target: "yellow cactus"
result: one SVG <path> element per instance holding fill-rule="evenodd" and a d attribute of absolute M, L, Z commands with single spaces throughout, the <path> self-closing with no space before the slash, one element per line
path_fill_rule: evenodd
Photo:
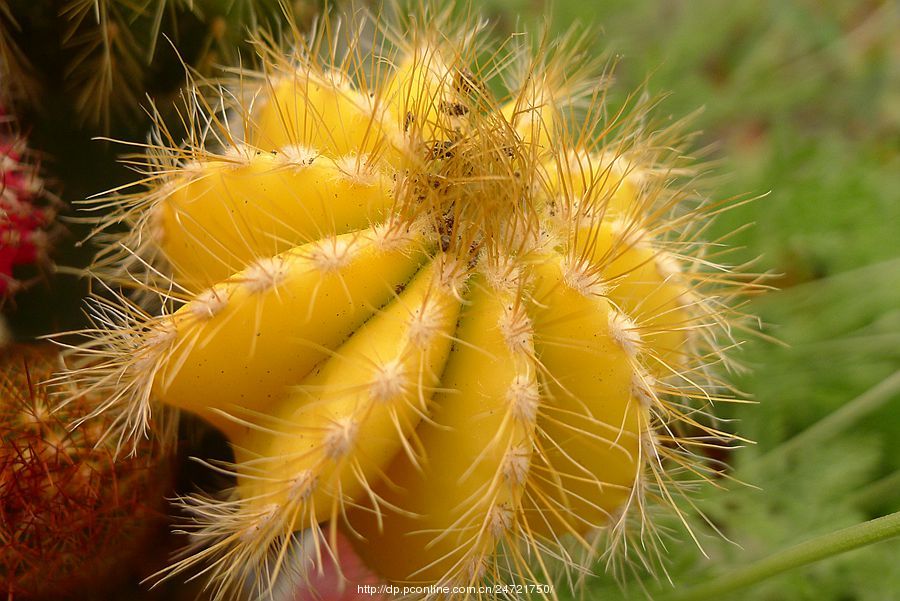
<path fill-rule="evenodd" d="M 151 145 L 143 189 L 98 200 L 115 211 L 98 226 L 124 222 L 132 226 L 114 250 L 102 250 L 96 266 L 111 291 L 124 277 L 145 294 L 95 300 L 96 322 L 73 375 L 87 391 L 107 391 L 102 411 L 118 411 L 121 440 L 140 436 L 158 403 L 197 413 L 224 432 L 234 446 L 235 462 L 215 467 L 236 477 L 233 490 L 185 499 L 200 537 L 168 575 L 204 564 L 218 598 L 229 598 L 250 581 L 264 593 L 278 574 L 295 533 L 313 544 L 318 562 L 335 560 L 336 534 L 342 529 L 372 568 L 391 582 L 464 586 L 492 580 L 546 582 L 558 572 L 552 564 L 588 564 L 630 536 L 645 537 L 640 549 L 657 546 L 643 508 L 653 499 L 672 504 L 686 474 L 707 479 L 718 470 L 692 450 L 730 442 L 708 414 L 712 401 L 729 397 L 713 366 L 725 361 L 736 297 L 758 288 L 757 279 L 716 264 L 697 235 L 719 206 L 693 194 L 692 174 L 670 149 L 680 132 L 646 127 L 644 109 L 609 114 L 602 104 L 603 73 L 569 63 L 583 56 L 578 40 L 498 50 L 485 65 L 480 23 L 425 8 L 407 23 L 373 23 L 385 34 L 376 56 L 355 36 L 342 41 L 351 48 L 322 57 L 321 47 L 334 48 L 328 22 L 287 57 L 276 48 L 262 48 L 263 75 L 242 74 L 239 85 L 257 90 L 196 102 L 188 111 L 199 123 L 188 146 Z M 494 77 L 508 85 L 505 95 L 493 96 Z M 173 139 L 159 122 L 156 140 Z M 503 69 L 518 64 L 518 81 Z"/>
<path fill-rule="evenodd" d="M 180 180 L 173 181 L 173 190 L 156 208 L 157 230 L 161 236 L 159 245 L 179 283 L 200 291 L 227 278 L 255 259 L 272 256 L 331 234 L 351 232 L 384 219 L 392 204 L 390 194 L 391 184 L 383 172 L 360 177 L 354 164 L 346 164 L 298 146 L 279 147 L 279 152 L 232 157 L 230 161 L 221 159 L 198 161 Z"/>
<path fill-rule="evenodd" d="M 308 516 L 301 512 L 294 518 L 294 530 L 336 517 L 343 497 L 357 498 L 374 485 L 367 478 L 381 470 L 407 443 L 423 415 L 428 412 L 428 401 L 438 383 L 451 346 L 449 335 L 457 319 L 459 301 L 434 276 L 434 268 L 426 268 L 387 308 L 364 324 L 328 359 L 320 364 L 271 415 L 272 425 L 266 430 L 251 430 L 243 437 L 231 437 L 249 461 L 237 463 L 240 498 L 287 505 L 291 494 L 312 497 L 306 500 Z M 406 451 L 414 457 L 411 446 Z"/>
<path fill-rule="evenodd" d="M 530 458 L 540 395 L 529 319 L 519 299 L 508 290 L 495 289 L 478 275 L 470 282 L 467 305 L 455 334 L 459 341 L 448 358 L 439 383 L 445 389 L 433 395 L 429 423 L 423 424 L 416 434 L 425 454 L 423 465 L 416 457 L 401 456 L 388 467 L 385 480 L 392 484 L 375 489 L 377 495 L 400 510 L 376 512 L 371 506 L 352 512 L 348 523 L 361 535 L 359 549 L 369 564 L 392 581 L 429 583 L 442 582 L 448 574 L 465 578 L 480 573 L 521 512 L 521 501 Z"/>
<path fill-rule="evenodd" d="M 342 70 L 322 70 L 312 62 L 302 66 L 282 64 L 283 75 L 265 85 L 260 92 L 260 108 L 254 112 L 253 125 L 248 140 L 257 148 L 282 148 L 299 145 L 333 155 L 373 155 L 396 166 L 402 153 L 394 145 L 403 143 L 394 121 L 385 117 L 385 108 L 380 96 L 369 96 L 354 88 L 350 77 Z"/>

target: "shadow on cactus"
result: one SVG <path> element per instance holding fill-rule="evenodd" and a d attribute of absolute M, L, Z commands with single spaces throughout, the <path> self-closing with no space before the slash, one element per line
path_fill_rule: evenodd
<path fill-rule="evenodd" d="M 235 461 L 209 465 L 236 478 L 233 490 L 185 497 L 191 545 L 161 577 L 203 572 L 217 599 L 270 591 L 297 536 L 319 562 L 340 562 L 335 543 L 342 532 L 369 566 L 388 581 L 412 586 L 529 585 L 579 579 L 602 557 L 610 569 L 657 568 L 663 540 L 649 513 L 720 475 L 713 451 L 736 440 L 710 414 L 715 403 L 734 397 L 719 374 L 730 369 L 731 330 L 742 327 L 741 296 L 762 289 L 761 277 L 725 263 L 726 245 L 702 237 L 712 217 L 735 203 L 710 200 L 700 192 L 697 168 L 679 150 L 688 140 L 681 123 L 660 127 L 647 115 L 654 102 L 637 98 L 621 109 L 608 106 L 605 61 L 591 59 L 589 37 L 513 37 L 496 47 L 485 24 L 476 17 L 420 6 L 404 17 L 354 15 L 340 22 L 325 18 L 309 37 L 293 32 L 285 44 L 263 36 L 257 42 L 260 68 L 238 70 L 229 85 L 199 83 L 185 92 L 184 143 L 159 120 L 138 164 L 144 175 L 130 190 L 116 190 L 87 205 L 107 213 L 96 226 L 102 246 L 94 267 L 109 293 L 91 300 L 95 324 L 76 351 L 86 362 L 69 373 L 78 384 L 109 399 L 98 412 L 116 411 L 118 439 L 128 448 L 145 433 L 155 411 L 165 405 L 200 414 L 228 436 Z M 539 586 L 535 596 L 555 596 Z"/>

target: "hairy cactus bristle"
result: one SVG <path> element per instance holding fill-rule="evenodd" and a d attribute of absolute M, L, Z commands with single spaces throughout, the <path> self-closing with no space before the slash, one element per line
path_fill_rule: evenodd
<path fill-rule="evenodd" d="M 117 425 L 125 439 L 144 430 L 155 406 L 167 405 L 197 413 L 222 430 L 234 445 L 235 461 L 212 466 L 237 478 L 233 490 L 183 499 L 195 538 L 180 560 L 161 575 L 203 569 L 217 599 L 269 591 L 296 536 L 313 546 L 318 563 L 333 561 L 340 530 L 371 568 L 392 583 L 466 585 L 489 581 L 548 582 L 563 568 L 586 568 L 598 558 L 651 553 L 661 545 L 646 508 L 652 503 L 675 506 L 675 495 L 719 471 L 692 448 L 731 444 L 708 411 L 731 394 L 719 377 L 741 296 L 761 289 L 760 276 L 715 263 L 701 234 L 722 205 L 699 195 L 695 172 L 683 158 L 681 125 L 652 128 L 646 102 L 611 112 L 603 94 L 609 79 L 578 35 L 532 44 L 524 35 L 493 51 L 482 20 L 420 5 L 406 18 L 350 17 L 340 30 L 326 18 L 313 36 L 291 39 L 289 51 L 259 39 L 260 70 L 242 70 L 233 86 L 197 87 L 186 93 L 189 141 L 179 145 L 160 119 L 147 150 L 146 173 L 135 189 L 90 201 L 112 211 L 97 227 L 127 222 L 132 228 L 100 251 L 95 268 L 114 294 L 93 299 L 95 321 L 72 372 L 80 385 L 111 400 L 103 407 L 126 417 Z M 139 296 L 115 288 L 126 277 Z"/>
<path fill-rule="evenodd" d="M 69 599 L 107 590 L 135 570 L 134 560 L 145 552 L 143 546 L 161 523 L 163 496 L 166 492 L 169 470 L 158 445 L 147 441 L 140 444 L 138 455 L 115 459 L 115 444 L 103 441 L 104 421 L 112 418 L 108 415 L 70 432 L 70 424 L 90 413 L 91 398 L 83 397 L 60 408 L 44 381 L 65 367 L 59 353 L 53 346 L 10 345 L 0 350 L 0 587 L 9 599 Z"/>
<path fill-rule="evenodd" d="M 282 16 L 280 0 L 230 1 L 208 0 L 137 3 L 126 0 L 61 0 L 35 3 L 24 0 L 5 0 L 0 6 L 0 80 L 11 95 L 34 108 L 62 101 L 69 104 L 79 118 L 107 131 L 114 125 L 120 126 L 141 115 L 139 102 L 146 92 L 156 95 L 172 94 L 181 81 L 171 79 L 180 59 L 188 63 L 198 72 L 210 75 L 222 62 L 235 63 L 248 51 L 245 32 L 257 28 L 260 23 L 272 23 Z M 48 83 L 61 80 L 67 93 L 61 98 L 48 99 Z M 178 52 L 168 48 L 167 40 L 180 40 Z"/>

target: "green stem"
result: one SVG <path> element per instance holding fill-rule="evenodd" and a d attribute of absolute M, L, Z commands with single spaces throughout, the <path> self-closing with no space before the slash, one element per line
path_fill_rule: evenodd
<path fill-rule="evenodd" d="M 712 598 L 723 599 L 726 595 L 763 581 L 781 573 L 881 541 L 900 536 L 900 511 L 889 515 L 833 532 L 799 544 L 739 569 L 734 570 L 710 581 L 693 587 L 653 597 L 658 601 L 699 601 Z"/>

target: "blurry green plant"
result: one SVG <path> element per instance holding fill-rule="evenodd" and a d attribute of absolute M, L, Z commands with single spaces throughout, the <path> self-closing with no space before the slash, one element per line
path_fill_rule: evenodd
<path fill-rule="evenodd" d="M 260 25 L 278 22 L 283 17 L 279 0 L 55 0 L 44 2 L 30 2 L 26 0 L 0 0 L 0 74 L 7 88 L 33 105 L 39 105 L 53 77 L 61 77 L 64 86 L 71 94 L 76 112 L 85 122 L 108 131 L 115 117 L 125 120 L 142 118 L 140 107 L 146 94 L 177 89 L 183 82 L 180 60 L 200 74 L 211 75 L 219 66 L 237 64 L 246 52 L 248 34 Z M 309 14 L 306 2 L 294 2 L 299 16 Z M 178 50 L 160 57 L 162 45 L 170 45 Z M 49 72 L 53 68 L 61 69 L 61 75 Z"/>

